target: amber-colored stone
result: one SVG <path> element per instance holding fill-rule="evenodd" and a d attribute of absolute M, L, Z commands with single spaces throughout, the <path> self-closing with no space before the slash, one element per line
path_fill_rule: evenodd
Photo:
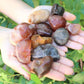
<path fill-rule="evenodd" d="M 21 63 L 29 63 L 30 62 L 31 50 L 31 40 L 30 40 L 24 39 L 26 40 L 23 40 L 17 43 L 16 48 L 16 55 L 18 59 Z"/>
<path fill-rule="evenodd" d="M 72 34 L 78 34 L 80 32 L 81 28 L 80 24 L 70 24 L 66 27 L 68 31 Z"/>
<path fill-rule="evenodd" d="M 53 61 L 52 57 L 50 56 L 46 56 L 42 58 L 38 58 L 34 60 L 33 61 L 32 66 L 32 70 L 37 74 L 39 78 L 41 77 L 50 71 Z"/>
<path fill-rule="evenodd" d="M 52 43 L 52 38 L 50 37 L 41 37 L 41 36 L 37 34 L 38 35 L 34 35 L 31 37 L 32 47 L 32 48 L 36 48 L 38 46 L 43 44 Z"/>
<path fill-rule="evenodd" d="M 49 21 L 51 27 L 54 31 L 59 28 L 67 26 L 66 25 L 66 21 L 62 16 L 56 15 L 52 15 L 54 16 L 49 16 L 48 22 Z"/>
<path fill-rule="evenodd" d="M 18 42 L 26 38 L 30 38 L 35 32 L 35 25 L 33 24 L 29 25 L 28 23 L 22 23 L 16 26 L 11 34 L 10 39 L 12 44 L 16 45 Z"/>

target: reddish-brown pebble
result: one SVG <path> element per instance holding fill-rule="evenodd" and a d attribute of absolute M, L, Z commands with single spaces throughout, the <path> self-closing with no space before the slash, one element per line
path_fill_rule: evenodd
<path fill-rule="evenodd" d="M 18 25 L 14 28 L 13 32 L 12 32 L 10 37 L 12 37 L 10 39 L 12 44 L 16 45 L 18 42 L 26 38 L 30 38 L 34 32 L 35 30 L 35 25 L 34 24 L 30 25 L 26 23 L 22 23 Z"/>
<path fill-rule="evenodd" d="M 23 40 L 17 43 L 16 48 L 16 55 L 18 59 L 21 63 L 29 63 L 30 62 L 31 50 L 31 40 L 26 39 L 24 40 Z"/>
<path fill-rule="evenodd" d="M 59 28 L 67 26 L 66 25 L 66 21 L 62 16 L 56 15 L 52 15 L 54 16 L 49 16 L 48 22 L 49 21 L 51 27 L 54 31 Z"/>

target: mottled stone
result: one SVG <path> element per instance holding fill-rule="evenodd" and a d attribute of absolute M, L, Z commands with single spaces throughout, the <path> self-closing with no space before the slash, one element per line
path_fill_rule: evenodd
<path fill-rule="evenodd" d="M 31 54 L 31 40 L 26 39 L 24 40 L 23 40 L 17 43 L 16 48 L 16 56 L 19 62 L 20 61 L 22 63 L 29 63 L 30 62 Z"/>
<path fill-rule="evenodd" d="M 69 32 L 74 35 L 79 33 L 81 29 L 81 28 L 80 24 L 70 24 L 66 27 Z"/>
<path fill-rule="evenodd" d="M 37 35 L 38 34 L 42 36 L 51 36 L 52 34 L 52 30 L 50 26 L 46 23 L 39 23 L 41 24 L 36 24 L 37 31 Z"/>
<path fill-rule="evenodd" d="M 47 21 L 48 18 L 50 13 L 48 10 L 44 9 L 39 9 L 41 10 L 37 10 L 30 14 L 29 19 L 28 17 L 28 22 L 32 24 L 33 23 L 38 23 Z"/>
<path fill-rule="evenodd" d="M 36 48 L 32 51 L 32 56 L 33 60 L 35 58 L 41 58 L 47 56 L 51 56 L 54 60 L 55 58 L 55 62 L 56 61 L 60 59 L 60 57 L 57 50 L 54 46 L 51 45 L 53 44 L 44 44 L 46 45 L 41 45 Z"/>
<path fill-rule="evenodd" d="M 51 14 L 54 15 L 58 15 L 62 16 L 64 12 L 65 11 L 63 7 L 59 6 L 58 4 L 54 4 L 51 10 Z"/>
<path fill-rule="evenodd" d="M 16 45 L 18 42 L 23 40 L 27 38 L 27 39 L 31 39 L 29 38 L 34 34 L 35 34 L 36 31 L 35 26 L 34 24 L 31 25 L 27 23 L 22 23 L 18 25 L 12 30 L 10 37 L 10 42 L 14 45 Z"/>
<path fill-rule="evenodd" d="M 68 42 L 69 36 L 69 32 L 64 28 L 59 28 L 61 29 L 57 29 L 53 34 L 52 37 L 53 37 L 55 42 L 59 45 L 64 45 Z"/>
<path fill-rule="evenodd" d="M 37 74 L 39 78 L 41 77 L 50 71 L 53 61 L 52 57 L 50 56 L 46 56 L 42 58 L 38 58 L 34 60 L 33 61 L 32 66 L 32 70 Z"/>
<path fill-rule="evenodd" d="M 52 43 L 52 38 L 50 37 L 41 37 L 40 35 L 36 34 L 37 35 L 33 35 L 31 38 L 32 46 L 32 48 L 36 48 L 38 46 L 43 44 Z"/>

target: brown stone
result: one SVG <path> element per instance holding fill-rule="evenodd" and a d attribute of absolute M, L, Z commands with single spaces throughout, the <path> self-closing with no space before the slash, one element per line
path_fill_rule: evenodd
<path fill-rule="evenodd" d="M 50 56 L 46 56 L 42 58 L 38 58 L 34 60 L 33 61 L 32 66 L 32 70 L 37 74 L 39 78 L 41 77 L 50 71 L 53 61 L 52 57 Z"/>
<path fill-rule="evenodd" d="M 52 34 L 52 30 L 50 26 L 51 25 L 49 25 L 46 23 L 39 23 L 41 24 L 36 24 L 37 31 L 37 35 L 38 34 L 42 36 L 51 36 Z"/>
<path fill-rule="evenodd" d="M 49 16 L 48 22 L 49 21 L 51 27 L 54 31 L 59 28 L 67 26 L 66 25 L 66 21 L 62 16 L 56 15 L 52 15 L 54 16 Z"/>

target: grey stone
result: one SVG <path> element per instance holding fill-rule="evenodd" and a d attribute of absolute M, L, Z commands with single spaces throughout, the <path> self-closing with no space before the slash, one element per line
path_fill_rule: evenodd
<path fill-rule="evenodd" d="M 64 28 L 60 28 L 58 29 L 53 33 L 52 37 L 53 37 L 55 42 L 59 45 L 64 45 L 68 42 L 69 36 L 69 32 Z"/>

